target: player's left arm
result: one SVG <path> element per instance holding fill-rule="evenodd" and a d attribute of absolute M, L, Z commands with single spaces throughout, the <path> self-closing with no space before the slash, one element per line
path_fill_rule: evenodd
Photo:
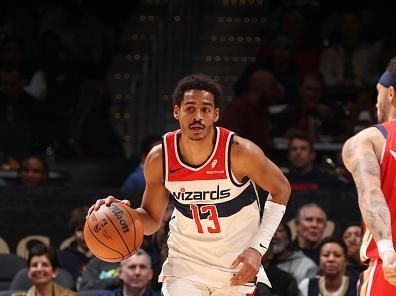
<path fill-rule="evenodd" d="M 233 263 L 231 268 L 236 268 L 238 264 L 243 263 L 243 267 L 231 280 L 231 285 L 242 285 L 250 281 L 256 276 L 261 264 L 261 258 L 265 253 L 274 234 L 284 214 L 288 200 L 289 200 L 291 191 L 290 184 L 279 168 L 271 160 L 267 158 L 262 150 L 256 145 L 248 140 L 235 136 L 231 148 L 231 162 L 232 170 L 236 178 L 240 181 L 246 178 L 250 179 L 263 189 L 269 192 L 269 195 L 265 205 L 263 218 L 259 229 L 253 239 L 249 248 L 243 251 Z"/>

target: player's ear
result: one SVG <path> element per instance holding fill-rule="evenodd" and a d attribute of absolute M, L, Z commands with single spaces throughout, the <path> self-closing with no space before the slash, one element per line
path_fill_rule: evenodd
<path fill-rule="evenodd" d="M 179 120 L 180 107 L 177 105 L 174 106 L 173 115 L 176 120 Z"/>
<path fill-rule="evenodd" d="M 389 89 L 388 98 L 392 106 L 396 106 L 396 92 L 394 87 L 392 86 L 390 86 Z"/>
<path fill-rule="evenodd" d="M 215 116 L 214 118 L 214 122 L 217 122 L 219 119 L 219 111 L 220 113 L 219 108 L 215 108 L 214 112 Z"/>

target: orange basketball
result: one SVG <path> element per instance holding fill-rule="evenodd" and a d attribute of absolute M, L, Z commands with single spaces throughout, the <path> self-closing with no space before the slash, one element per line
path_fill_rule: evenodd
<path fill-rule="evenodd" d="M 84 238 L 88 247 L 93 254 L 100 259 L 109 262 L 119 262 L 133 255 L 136 250 L 141 246 L 143 239 L 144 233 L 142 224 L 135 210 L 121 203 L 112 203 L 109 207 L 102 205 L 98 210 L 91 213 L 87 219 L 84 228 Z"/>

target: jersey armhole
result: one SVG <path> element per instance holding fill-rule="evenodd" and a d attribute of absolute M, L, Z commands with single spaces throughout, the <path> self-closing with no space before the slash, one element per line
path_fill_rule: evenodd
<path fill-rule="evenodd" d="M 232 170 L 231 163 L 231 148 L 233 139 L 235 135 L 235 133 L 231 133 L 230 135 L 227 143 L 226 154 L 227 160 L 226 158 L 227 163 L 228 171 L 229 178 L 234 185 L 238 187 L 242 187 L 243 186 L 251 180 L 248 178 L 242 182 L 239 182 L 234 175 Z"/>
<path fill-rule="evenodd" d="M 386 148 L 388 132 L 382 124 L 376 124 L 378 125 L 374 125 L 381 133 L 384 136 L 385 140 L 382 148 L 380 160 L 380 164 L 381 164 L 385 153 L 385 148 Z"/>

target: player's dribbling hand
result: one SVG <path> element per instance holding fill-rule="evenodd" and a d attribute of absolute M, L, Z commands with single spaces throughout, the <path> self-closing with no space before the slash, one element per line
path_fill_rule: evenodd
<path fill-rule="evenodd" d="M 113 203 L 116 202 L 120 202 L 128 206 L 130 206 L 130 202 L 127 200 L 120 200 L 116 198 L 113 196 L 108 196 L 107 198 L 103 199 L 99 199 L 94 203 L 96 204 L 92 205 L 88 211 L 87 217 L 94 211 L 98 210 L 99 209 L 101 205 L 106 204 L 104 205 L 109 206 Z"/>
<path fill-rule="evenodd" d="M 383 258 L 382 257 L 383 262 L 382 266 L 384 273 L 384 277 L 390 284 L 395 285 L 396 285 L 396 253 L 392 251 L 384 253 Z"/>
<path fill-rule="evenodd" d="M 230 268 L 233 269 L 237 267 L 241 262 L 243 265 L 241 270 L 232 277 L 230 281 L 232 286 L 236 286 L 245 284 L 253 280 L 256 276 L 259 270 L 261 264 L 261 260 L 262 256 L 258 251 L 253 248 L 248 248 L 242 252 L 232 264 Z"/>

